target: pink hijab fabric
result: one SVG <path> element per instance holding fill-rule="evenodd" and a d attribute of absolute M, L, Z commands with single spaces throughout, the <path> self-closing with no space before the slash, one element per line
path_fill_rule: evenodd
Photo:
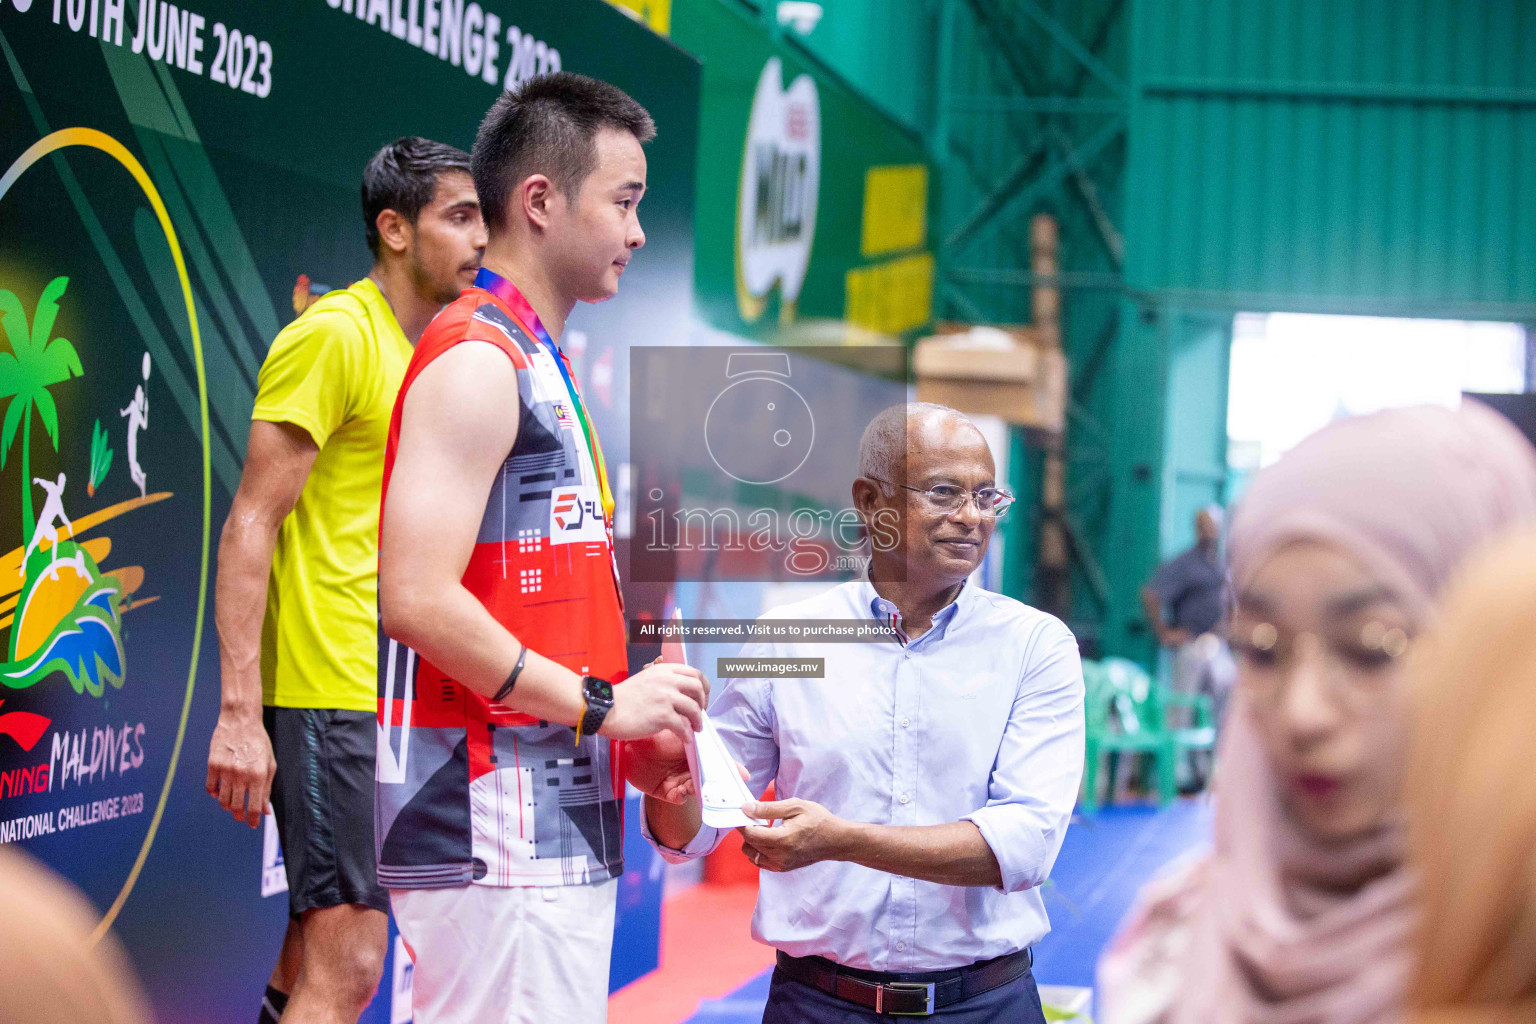
<path fill-rule="evenodd" d="M 1276 548 L 1301 538 L 1330 541 L 1351 552 L 1422 614 L 1428 614 L 1436 594 L 1459 562 L 1474 548 L 1511 523 L 1536 515 L 1536 452 L 1514 426 L 1487 406 L 1468 399 L 1459 412 L 1437 407 L 1413 407 L 1340 420 L 1308 437 L 1253 480 L 1235 515 L 1227 544 L 1233 584 L 1239 591 Z"/>
<path fill-rule="evenodd" d="M 1406 836 L 1401 822 L 1347 842 L 1323 843 L 1294 824 L 1282 810 L 1279 792 L 1241 692 L 1232 702 L 1221 741 L 1214 852 L 1200 883 L 1204 889 L 1189 943 L 1185 991 L 1168 1016 L 1179 1024 L 1374 1024 L 1399 1019 L 1411 961 L 1414 886 L 1404 866 Z M 1484 406 L 1468 400 L 1460 412 L 1437 408 L 1402 409 L 1339 421 L 1313 435 L 1255 478 L 1233 521 L 1229 544 L 1232 584 L 1240 590 L 1277 548 L 1299 539 L 1327 540 L 1351 552 L 1428 622 L 1441 587 L 1471 550 L 1512 524 L 1536 518 L 1536 453 L 1511 424 Z"/>

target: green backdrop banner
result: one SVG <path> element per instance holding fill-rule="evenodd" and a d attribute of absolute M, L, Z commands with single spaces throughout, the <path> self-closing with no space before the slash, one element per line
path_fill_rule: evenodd
<path fill-rule="evenodd" d="M 618 302 L 577 311 L 568 340 L 612 459 L 625 460 L 624 354 L 631 344 L 681 340 L 688 326 L 700 72 L 696 61 L 598 0 L 309 0 L 256 4 L 226 0 L 0 0 L 0 654 L 0 842 L 26 847 L 79 884 L 127 945 L 163 1022 L 251 1019 L 287 920 L 280 865 L 272 840 L 232 822 L 203 791 L 207 745 L 218 706 L 217 650 L 211 622 L 215 540 L 239 476 L 257 372 L 272 338 L 312 292 L 353 282 L 368 270 L 357 192 L 362 165 L 380 144 L 415 133 L 469 148 L 480 117 L 502 88 L 562 67 L 614 81 L 651 109 L 660 131 L 648 150 L 650 190 L 642 211 L 649 244 L 628 270 Z M 655 966 L 657 885 L 646 849 L 631 846 L 614 961 L 616 983 Z M 407 1020 L 393 993 L 409 982 L 408 962 L 395 957 L 368 1020 Z"/>
<path fill-rule="evenodd" d="M 756 15 L 718 0 L 672 0 L 671 40 L 702 60 L 704 73 L 696 225 L 696 296 L 701 317 L 712 327 L 745 337 L 771 338 L 796 320 L 831 318 L 885 334 L 903 334 L 930 322 L 934 262 L 928 252 L 927 209 L 934 176 L 920 140 L 859 97 L 799 47 L 771 38 Z"/>

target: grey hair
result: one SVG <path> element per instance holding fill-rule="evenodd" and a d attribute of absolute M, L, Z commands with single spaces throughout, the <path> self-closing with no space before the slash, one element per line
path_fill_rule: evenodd
<path fill-rule="evenodd" d="M 931 402 L 909 402 L 892 405 L 877 413 L 866 427 L 860 439 L 858 467 L 859 475 L 879 481 L 905 482 L 905 467 L 907 448 L 907 424 L 914 418 L 953 417 L 971 424 L 969 417 L 954 408 Z M 887 483 L 881 482 L 881 491 L 889 497 L 895 492 Z"/>

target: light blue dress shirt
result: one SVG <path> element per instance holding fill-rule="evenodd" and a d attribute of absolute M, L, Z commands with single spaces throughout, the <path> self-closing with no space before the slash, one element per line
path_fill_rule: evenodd
<path fill-rule="evenodd" d="M 975 824 L 1000 863 L 1002 887 L 941 886 L 844 862 L 822 862 L 785 873 L 762 872 L 752 930 L 754 938 L 795 956 L 820 955 L 847 966 L 889 972 L 943 970 L 1021 950 L 1046 936 L 1050 927 L 1038 888 L 1048 877 L 1074 809 L 1084 758 L 1083 680 L 1076 639 L 1058 618 L 968 583 L 921 637 L 906 643 L 749 643 L 739 657 L 824 657 L 825 679 L 718 679 L 709 712 L 731 752 L 748 770 L 754 795 L 775 782 L 777 797 L 813 800 L 846 820 L 898 826 L 938 825 L 967 819 Z M 891 620 L 898 610 L 862 579 L 771 612 L 763 618 Z M 717 846 L 725 831 L 705 827 L 679 852 L 658 845 L 642 819 L 642 831 L 672 863 L 705 855 Z"/>

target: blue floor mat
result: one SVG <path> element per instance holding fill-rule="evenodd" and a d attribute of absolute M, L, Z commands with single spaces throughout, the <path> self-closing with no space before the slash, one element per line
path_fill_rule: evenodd
<path fill-rule="evenodd" d="M 1106 807 L 1092 818 L 1074 817 L 1063 846 L 1043 895 L 1053 930 L 1036 948 L 1035 975 L 1041 984 L 1092 986 L 1096 961 L 1142 885 L 1170 860 L 1209 841 L 1212 807 L 1204 798 L 1177 802 L 1167 807 Z M 769 988 L 770 969 L 723 999 L 705 1001 L 685 1024 L 759 1024 Z"/>
<path fill-rule="evenodd" d="M 1177 802 L 1165 808 L 1141 807 L 1106 807 L 1093 817 L 1075 817 L 1069 829 L 1043 897 L 1053 929 L 1036 948 L 1035 976 L 1043 984 L 1092 986 L 1095 963 L 1143 884 L 1163 866 L 1186 851 L 1209 843 L 1212 806 L 1205 798 Z"/>
<path fill-rule="evenodd" d="M 723 999 L 702 1001 L 694 1015 L 685 1024 L 760 1024 L 769 989 L 772 968 L 770 968 Z"/>

